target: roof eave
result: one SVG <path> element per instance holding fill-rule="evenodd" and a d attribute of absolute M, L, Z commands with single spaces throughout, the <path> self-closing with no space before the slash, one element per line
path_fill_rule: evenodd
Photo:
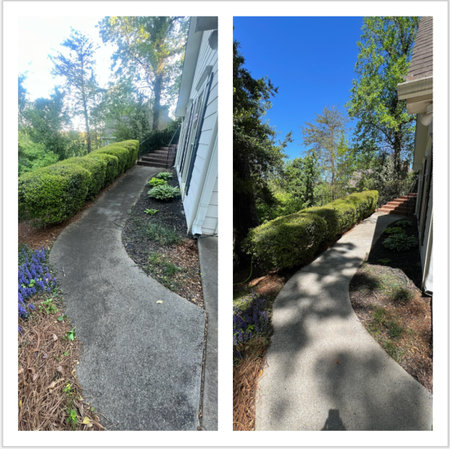
<path fill-rule="evenodd" d="M 183 65 L 181 82 L 175 115 L 177 117 L 184 117 L 186 113 L 186 107 L 189 100 L 192 83 L 195 73 L 195 69 L 201 44 L 202 36 L 203 33 L 195 31 L 197 17 L 191 17 Z"/>

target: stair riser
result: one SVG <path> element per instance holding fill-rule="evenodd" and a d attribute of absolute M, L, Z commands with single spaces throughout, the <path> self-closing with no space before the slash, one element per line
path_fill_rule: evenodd
<path fill-rule="evenodd" d="M 138 161 L 138 163 L 136 164 L 140 165 L 153 167 L 162 168 L 168 168 L 166 164 L 165 163 L 153 162 L 142 161 Z"/>
<path fill-rule="evenodd" d="M 167 156 L 162 157 L 164 156 L 158 157 L 160 156 L 154 155 L 156 156 L 144 156 L 140 159 L 147 161 L 159 161 L 166 162 L 168 158 L 167 157 Z"/>

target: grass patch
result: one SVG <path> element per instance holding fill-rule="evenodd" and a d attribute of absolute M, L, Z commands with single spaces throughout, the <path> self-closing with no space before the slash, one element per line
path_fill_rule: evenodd
<path fill-rule="evenodd" d="M 414 296 L 414 295 L 411 291 L 401 287 L 397 287 L 399 288 L 395 288 L 390 292 L 389 296 L 392 301 L 397 302 L 407 302 L 411 300 Z"/>
<path fill-rule="evenodd" d="M 137 219 L 133 220 L 134 227 L 141 237 L 146 237 L 159 243 L 166 245 L 173 245 L 181 243 L 183 241 L 183 237 L 178 234 L 177 232 L 166 226 L 156 223 L 145 223 Z"/>
<path fill-rule="evenodd" d="M 182 273 L 184 270 L 171 262 L 163 255 L 159 253 L 155 252 L 150 254 L 148 262 L 149 262 L 146 266 L 146 271 L 150 274 L 156 279 L 163 285 L 167 288 L 171 290 L 176 292 L 180 287 L 181 281 L 182 279 L 177 275 Z"/>

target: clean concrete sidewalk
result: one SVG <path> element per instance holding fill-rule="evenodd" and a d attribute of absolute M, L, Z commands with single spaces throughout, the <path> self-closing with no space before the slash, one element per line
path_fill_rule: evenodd
<path fill-rule="evenodd" d="M 129 258 L 122 244 L 121 233 L 129 212 L 150 177 L 161 170 L 157 168 L 135 166 L 77 222 L 68 226 L 55 243 L 50 254 L 50 261 L 58 271 L 58 279 L 65 294 L 66 312 L 76 329 L 76 334 L 83 344 L 83 353 L 77 373 L 86 396 L 95 408 L 104 415 L 107 428 L 113 430 L 197 430 L 200 399 L 205 323 L 205 311 L 170 291 L 148 276 Z"/>
<path fill-rule="evenodd" d="M 379 237 L 386 226 L 401 217 L 377 213 L 365 220 L 309 265 L 301 269 L 288 281 L 275 300 L 273 312 L 274 335 L 267 356 L 267 361 L 263 376 L 260 380 L 256 411 L 256 430 L 432 430 L 432 394 L 401 368 L 373 339 L 359 321 L 352 308 L 349 297 L 349 283 L 374 241 Z"/>

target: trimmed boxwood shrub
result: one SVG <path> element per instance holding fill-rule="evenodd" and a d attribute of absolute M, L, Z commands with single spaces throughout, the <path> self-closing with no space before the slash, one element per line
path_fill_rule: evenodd
<path fill-rule="evenodd" d="M 114 156 L 110 154 L 102 153 L 92 152 L 85 157 L 105 162 L 106 166 L 105 171 L 105 176 L 104 183 L 103 187 L 112 183 L 117 176 L 119 176 L 119 162 L 118 157 Z"/>
<path fill-rule="evenodd" d="M 127 168 L 131 168 L 135 163 L 138 157 L 139 149 L 139 142 L 136 140 L 127 140 L 129 141 L 125 141 L 112 145 L 119 145 L 124 148 L 129 152 L 129 161 L 127 167 Z"/>
<path fill-rule="evenodd" d="M 292 267 L 300 264 L 304 261 L 313 256 L 322 241 L 324 233 L 326 229 L 326 223 L 324 219 L 316 214 L 304 214 L 296 213 L 290 215 L 279 217 L 260 226 L 251 230 L 243 243 L 244 249 L 248 250 L 259 262 L 263 266 L 268 269 L 286 267 Z"/>
<path fill-rule="evenodd" d="M 29 172 L 19 178 L 19 220 L 30 219 L 35 224 L 43 225 L 59 223 L 69 218 L 80 210 L 86 198 L 91 180 L 91 174 L 81 166 L 69 163 L 70 164 L 56 164 Z"/>
<path fill-rule="evenodd" d="M 129 140 L 98 149 L 83 157 L 73 158 L 42 168 L 26 173 L 19 178 L 19 221 L 30 220 L 36 225 L 43 225 L 59 223 L 71 217 L 80 209 L 87 198 L 93 199 L 103 187 L 109 184 L 118 176 L 133 165 L 137 159 L 139 148 L 139 141 Z"/>
<path fill-rule="evenodd" d="M 251 230 L 242 245 L 244 250 L 255 257 L 261 266 L 268 269 L 279 268 L 288 268 L 300 265 L 308 261 L 322 244 L 330 245 L 337 235 L 344 233 L 355 224 L 373 213 L 377 206 L 378 196 L 378 191 L 368 191 L 350 195 L 341 199 L 333 201 L 325 206 L 306 209 L 296 213 L 277 218 Z"/>
<path fill-rule="evenodd" d="M 102 160 L 98 159 L 83 157 L 74 157 L 58 163 L 59 165 L 64 164 L 74 164 L 79 165 L 89 171 L 91 175 L 91 180 L 88 191 L 87 195 L 87 199 L 93 199 L 97 196 L 98 192 L 102 189 L 105 183 L 106 166 L 106 162 Z"/>
<path fill-rule="evenodd" d="M 112 144 L 99 149 L 92 152 L 91 154 L 109 154 L 118 157 L 118 169 L 119 175 L 123 173 L 128 167 L 129 159 L 129 151 L 123 147 L 116 144 Z"/>
<path fill-rule="evenodd" d="M 322 243 L 329 245 L 334 239 L 338 232 L 339 228 L 339 221 L 338 212 L 331 205 L 327 205 L 322 207 L 314 207 L 302 210 L 297 213 L 304 214 L 311 214 L 316 215 L 324 219 L 326 225 L 324 233 L 322 240 Z"/>

